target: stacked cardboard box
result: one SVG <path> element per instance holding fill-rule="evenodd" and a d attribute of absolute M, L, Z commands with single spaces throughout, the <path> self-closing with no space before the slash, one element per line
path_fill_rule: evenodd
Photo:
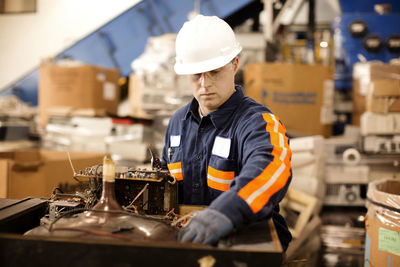
<path fill-rule="evenodd" d="M 244 87 L 246 95 L 252 98 L 258 102 L 267 106 L 284 124 L 289 133 L 293 136 L 322 135 L 328 138 L 331 134 L 333 118 L 333 93 L 332 72 L 331 68 L 319 65 L 286 64 L 284 63 L 252 63 L 246 65 L 244 72 Z"/>
<path fill-rule="evenodd" d="M 383 79 L 372 81 L 369 85 L 369 89 L 367 93 L 366 102 L 366 110 L 372 112 L 384 114 L 391 112 L 400 112 L 400 79 Z"/>
<path fill-rule="evenodd" d="M 120 73 L 118 69 L 112 69 L 101 67 L 76 63 L 67 65 L 63 64 L 48 63 L 41 66 L 39 72 L 39 105 L 40 125 L 47 125 L 49 115 L 55 112 L 59 115 L 64 115 L 68 116 L 85 113 L 92 116 L 105 115 L 106 113 L 117 114 L 120 97 L 120 89 L 118 83 L 120 77 Z"/>
<path fill-rule="evenodd" d="M 42 138 L 44 147 L 48 149 L 55 149 L 82 152 L 88 152 L 111 153 L 114 159 L 143 162 L 149 159 L 148 144 L 152 142 L 149 125 L 135 124 L 133 120 L 128 119 L 123 122 L 117 122 L 109 115 L 117 115 L 120 98 L 120 88 L 119 84 L 120 70 L 84 64 L 77 62 L 62 61 L 57 63 L 52 62 L 43 64 L 40 68 L 39 89 L 39 104 L 40 124 L 46 128 Z"/>
<path fill-rule="evenodd" d="M 366 112 L 362 114 L 360 122 L 363 135 L 376 134 L 400 134 L 400 79 L 380 79 L 378 80 L 374 80 L 369 83 L 366 94 Z"/>
<path fill-rule="evenodd" d="M 400 110 L 400 65 L 395 65 L 372 62 L 366 63 L 358 63 L 354 65 L 353 75 L 354 77 L 353 100 L 353 124 L 360 126 L 362 137 L 363 135 L 363 148 L 365 152 L 372 153 L 394 154 L 399 153 L 400 145 Z"/>
<path fill-rule="evenodd" d="M 386 114 L 390 112 L 400 112 L 400 106 L 399 102 L 400 98 L 400 66 L 373 62 L 369 62 L 367 63 L 355 63 L 353 71 L 353 124 L 360 126 L 360 118 L 363 113 L 370 112 L 382 114 Z"/>

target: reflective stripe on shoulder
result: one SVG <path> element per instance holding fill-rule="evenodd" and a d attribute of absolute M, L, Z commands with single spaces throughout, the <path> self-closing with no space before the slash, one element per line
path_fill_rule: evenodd
<path fill-rule="evenodd" d="M 226 191 L 229 190 L 229 187 L 234 178 L 234 171 L 222 171 L 215 169 L 210 166 L 208 166 L 207 182 L 208 186 L 214 189 L 222 191 Z"/>
<path fill-rule="evenodd" d="M 172 163 L 167 165 L 170 173 L 175 177 L 177 181 L 181 181 L 183 180 L 182 169 L 182 163 L 180 162 L 175 162 L 177 163 Z"/>
<path fill-rule="evenodd" d="M 288 143 L 288 139 L 285 134 L 286 130 L 284 126 L 280 123 L 278 118 L 274 114 L 264 113 L 263 117 L 266 123 L 266 130 L 270 135 L 270 141 L 274 148 L 271 153 L 274 157 L 273 161 L 268 164 L 261 174 L 246 185 L 238 192 L 239 196 L 246 201 L 254 213 L 256 213 L 261 210 L 273 195 L 284 187 L 289 179 L 291 166 L 290 159 L 292 153 Z"/>

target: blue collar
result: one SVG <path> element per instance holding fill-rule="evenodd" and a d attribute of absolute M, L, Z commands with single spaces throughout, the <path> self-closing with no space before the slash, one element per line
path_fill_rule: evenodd
<path fill-rule="evenodd" d="M 241 101 L 244 96 L 243 89 L 240 85 L 235 85 L 235 91 L 230 98 L 215 111 L 210 113 L 202 118 L 209 117 L 213 124 L 216 129 L 221 129 L 225 126 L 227 118 L 229 118 L 231 114 L 235 111 L 241 102 Z M 198 110 L 199 105 L 197 99 L 193 98 L 189 106 L 186 114 L 185 119 L 191 117 L 199 122 L 200 118 Z"/>

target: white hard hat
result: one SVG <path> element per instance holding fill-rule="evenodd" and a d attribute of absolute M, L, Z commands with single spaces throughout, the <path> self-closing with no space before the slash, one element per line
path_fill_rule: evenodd
<path fill-rule="evenodd" d="M 232 29 L 225 21 L 215 16 L 208 16 L 198 15 L 193 19 L 185 23 L 177 35 L 176 44 L 176 62 L 174 66 L 176 74 L 195 74 L 210 71 L 222 67 L 228 63 L 239 54 L 242 48 L 238 42 Z"/>

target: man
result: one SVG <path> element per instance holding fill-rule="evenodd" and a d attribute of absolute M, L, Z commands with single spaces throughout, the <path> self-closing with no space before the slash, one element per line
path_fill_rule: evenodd
<path fill-rule="evenodd" d="M 181 230 L 179 238 L 181 242 L 195 242 L 207 244 L 214 244 L 222 237 L 250 222 L 272 218 L 284 251 L 292 238 L 284 219 L 279 213 L 279 204 L 286 192 L 291 179 L 291 152 L 285 128 L 276 116 L 264 106 L 245 96 L 241 87 L 234 84 L 234 77 L 238 68 L 238 55 L 241 49 L 230 26 L 222 20 L 214 16 L 205 16 L 199 15 L 192 20 L 185 23 L 177 36 L 176 45 L 176 63 L 174 67 L 177 74 L 189 75 L 189 82 L 194 98 L 189 104 L 179 110 L 172 116 L 167 130 L 162 162 L 178 180 L 180 204 L 209 205 L 209 207 L 199 212 L 186 227 Z"/>

